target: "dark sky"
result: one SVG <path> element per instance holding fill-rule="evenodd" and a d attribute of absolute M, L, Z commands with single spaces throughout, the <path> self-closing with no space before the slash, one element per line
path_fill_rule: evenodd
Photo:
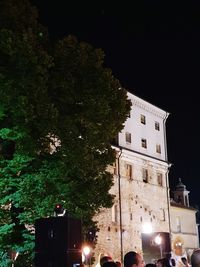
<path fill-rule="evenodd" d="M 199 188 L 200 146 L 199 93 L 200 84 L 199 80 L 200 62 L 200 3 L 191 1 L 180 4 L 164 4 L 168 1 L 137 1 L 143 4 L 130 6 L 123 1 L 114 4 L 109 6 L 102 2 L 96 1 L 89 5 L 84 1 L 70 3 L 70 1 L 46 1 L 32 0 L 31 2 L 37 6 L 40 16 L 40 22 L 48 27 L 51 38 L 62 38 L 70 34 L 75 35 L 79 41 L 86 41 L 96 48 L 102 48 L 105 53 L 105 64 L 112 69 L 114 75 L 126 89 L 170 113 L 167 122 L 168 159 L 172 164 L 169 176 L 171 186 L 177 183 L 180 177 L 190 192 L 190 201 L 192 205 L 200 204 Z"/>

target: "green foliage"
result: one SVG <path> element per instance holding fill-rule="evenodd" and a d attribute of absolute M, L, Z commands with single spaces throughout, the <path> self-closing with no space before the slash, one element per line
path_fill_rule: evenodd
<path fill-rule="evenodd" d="M 113 183 L 111 174 L 106 171 L 106 167 L 114 161 L 115 155 L 110 142 L 122 128 L 130 109 L 130 103 L 127 99 L 126 91 L 121 86 L 118 80 L 113 77 L 111 70 L 103 67 L 104 54 L 101 49 L 95 49 L 87 43 L 79 42 L 74 36 L 69 36 L 53 44 L 48 38 L 47 30 L 37 22 L 37 11 L 31 7 L 28 1 L 2 0 L 0 6 L 0 140 L 0 251 L 2 255 L 0 259 L 0 265 L 4 267 L 9 256 L 9 252 L 18 251 L 19 255 L 16 261 L 16 266 L 30 266 L 34 256 L 34 224 L 36 219 L 53 215 L 53 210 L 56 203 L 61 203 L 68 212 L 82 219 L 85 234 L 90 227 L 95 228 L 96 224 L 91 218 L 103 207 L 111 207 L 114 196 L 110 195 L 109 191 Z"/>
<path fill-rule="evenodd" d="M 0 249 L 0 256 L 1 262 L 0 260 L 1 264 L 1 267 L 10 267 L 12 262 L 10 258 L 9 258 L 7 253 L 4 251 Z"/>

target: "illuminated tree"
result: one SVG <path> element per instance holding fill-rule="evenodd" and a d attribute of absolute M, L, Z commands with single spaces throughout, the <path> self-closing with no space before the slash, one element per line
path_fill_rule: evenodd
<path fill-rule="evenodd" d="M 111 147 L 110 142 L 122 128 L 130 109 L 130 103 L 127 99 L 126 91 L 121 86 L 118 80 L 114 78 L 111 71 L 103 66 L 104 54 L 102 50 L 94 48 L 87 43 L 79 42 L 75 37 L 69 36 L 53 44 L 48 37 L 47 30 L 38 23 L 36 10 L 27 1 L 3 0 L 0 5 L 0 139 L 0 253 L 5 257 L 14 251 L 19 251 L 18 266 L 29 266 L 33 256 L 34 240 L 34 223 L 36 219 L 53 215 L 53 210 L 56 203 L 60 203 L 69 212 L 82 219 L 85 227 L 91 226 L 92 218 L 101 207 L 108 207 L 112 205 L 113 196 L 108 193 L 112 185 L 112 177 L 106 170 L 106 166 L 114 161 L 115 154 Z"/>

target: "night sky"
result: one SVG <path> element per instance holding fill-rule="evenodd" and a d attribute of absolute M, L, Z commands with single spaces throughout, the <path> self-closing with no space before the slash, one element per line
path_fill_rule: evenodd
<path fill-rule="evenodd" d="M 200 205 L 199 186 L 200 148 L 200 124 L 199 113 L 200 102 L 199 98 L 200 44 L 200 3 L 191 1 L 185 3 L 165 4 L 168 1 L 137 1 L 143 4 L 130 6 L 123 1 L 115 2 L 109 6 L 100 1 L 93 1 L 90 5 L 83 1 L 70 3 L 69 1 L 42 1 L 32 0 L 31 2 L 39 9 L 39 19 L 42 24 L 48 27 L 51 38 L 60 39 L 70 34 L 76 36 L 79 41 L 86 41 L 96 48 L 102 48 L 105 53 L 105 66 L 111 68 L 114 75 L 127 90 L 170 113 L 167 122 L 167 135 L 168 159 L 172 166 L 170 170 L 169 177 L 171 187 L 178 183 L 180 177 L 190 192 L 190 205 Z"/>

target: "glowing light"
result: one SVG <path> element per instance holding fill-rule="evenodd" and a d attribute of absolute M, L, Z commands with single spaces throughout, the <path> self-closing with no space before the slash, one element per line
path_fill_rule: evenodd
<path fill-rule="evenodd" d="M 160 235 L 157 235 L 155 238 L 155 242 L 158 246 L 159 245 L 162 243 L 162 239 Z"/>
<path fill-rule="evenodd" d="M 85 246 L 84 248 L 83 246 L 83 253 L 86 257 L 87 256 L 89 255 L 91 250 L 89 246 Z"/>
<path fill-rule="evenodd" d="M 143 233 L 150 233 L 148 234 L 152 233 L 153 228 L 152 230 L 152 224 L 147 222 L 148 223 L 145 223 L 142 225 Z"/>

